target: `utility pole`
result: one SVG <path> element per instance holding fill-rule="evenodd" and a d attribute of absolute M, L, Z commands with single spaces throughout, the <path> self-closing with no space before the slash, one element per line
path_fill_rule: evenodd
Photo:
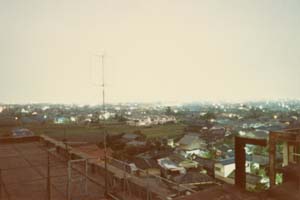
<path fill-rule="evenodd" d="M 108 176 L 107 172 L 108 174 L 107 165 L 107 140 L 106 142 L 107 136 L 105 131 L 104 136 L 104 157 L 105 161 L 104 159 L 105 163 L 105 196 L 108 196 Z"/>
<path fill-rule="evenodd" d="M 51 200 L 51 187 L 50 172 L 50 154 L 49 156 L 50 152 L 48 150 L 47 153 L 47 200 Z"/>

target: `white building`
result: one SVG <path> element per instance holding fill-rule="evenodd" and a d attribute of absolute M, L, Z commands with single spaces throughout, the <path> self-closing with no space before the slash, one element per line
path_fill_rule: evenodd
<path fill-rule="evenodd" d="M 224 159 L 217 162 L 216 162 L 214 167 L 215 177 L 216 178 L 231 184 L 234 184 L 234 180 L 231 178 L 229 178 L 229 174 L 230 176 L 235 170 L 235 159 L 233 158 L 227 158 L 229 159 Z M 246 160 L 245 167 L 245 169 L 246 173 L 250 173 L 250 161 Z"/>

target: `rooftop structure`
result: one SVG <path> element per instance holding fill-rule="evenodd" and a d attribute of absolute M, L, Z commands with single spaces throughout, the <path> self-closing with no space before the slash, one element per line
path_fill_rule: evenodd
<path fill-rule="evenodd" d="M 257 200 L 299 200 L 300 198 L 300 156 L 299 152 L 300 148 L 300 129 L 291 129 L 293 130 L 275 131 L 271 131 L 269 135 L 269 140 L 264 139 L 260 139 L 237 137 L 235 139 L 235 160 L 236 164 L 235 177 L 235 185 L 224 185 L 218 186 L 202 191 L 183 197 L 179 197 L 178 200 L 187 200 L 206 199 L 215 200 L 219 199 L 238 200 L 246 199 Z M 245 190 L 246 182 L 246 177 L 249 178 L 245 171 L 245 164 L 246 160 L 245 149 L 246 144 L 265 146 L 269 146 L 269 165 L 270 187 L 268 190 L 256 193 L 252 193 Z M 283 143 L 283 160 L 282 167 L 278 168 L 276 162 L 276 144 L 280 142 Z M 283 173 L 283 183 L 276 185 L 275 182 L 275 177 L 278 172 Z"/>
<path fill-rule="evenodd" d="M 300 159 L 300 129 L 288 129 L 290 130 L 278 131 L 274 131 L 270 132 L 269 139 L 269 155 L 270 183 L 271 187 L 275 187 L 275 182 L 276 172 L 277 174 L 278 170 L 276 167 L 276 144 L 280 142 L 283 143 L 283 165 L 282 163 L 283 168 L 288 168 L 288 166 L 292 165 L 297 166 L 299 167 Z M 290 182 L 289 177 L 286 177 L 287 180 L 284 180 L 284 182 Z M 300 170 L 298 167 L 298 173 L 299 171 Z M 297 173 L 294 174 L 296 177 Z"/>
<path fill-rule="evenodd" d="M 0 199 L 10 200 L 21 199 L 48 199 L 68 199 L 87 199 L 91 200 L 104 198 L 104 184 L 108 184 L 108 194 L 115 199 L 142 199 L 153 200 L 174 199 L 178 198 L 183 200 L 200 198 L 207 199 L 266 199 L 270 200 L 285 199 L 298 200 L 300 195 L 299 136 L 300 130 L 286 130 L 288 131 L 270 132 L 269 140 L 237 137 L 235 141 L 235 159 L 222 160 L 222 164 L 235 163 L 236 167 L 234 177 L 236 186 L 224 184 L 207 190 L 205 185 L 215 185 L 215 181 L 208 176 L 195 171 L 187 171 L 187 173 L 178 173 L 175 179 L 167 179 L 132 165 L 113 158 L 107 152 L 107 171 L 104 167 L 104 152 L 95 145 L 75 145 L 70 142 L 61 142 L 45 136 L 31 136 L 0 138 Z M 269 146 L 269 155 L 270 167 L 269 174 L 272 182 L 272 173 L 283 173 L 283 183 L 279 185 L 272 184 L 269 190 L 259 193 L 250 193 L 244 190 L 245 182 L 248 176 L 245 172 L 245 163 L 247 159 L 244 148 L 246 144 Z M 176 159 L 174 155 L 170 155 L 168 159 L 160 159 L 160 166 L 172 171 L 181 167 L 175 163 Z M 276 142 L 284 143 L 282 167 L 271 165 L 276 158 Z M 198 163 L 211 168 L 216 163 L 209 163 L 201 158 Z M 147 159 L 145 168 L 151 168 L 152 164 Z M 203 191 L 197 192 L 194 188 L 203 187 Z M 109 177 L 105 183 L 104 173 Z M 254 183 L 257 177 L 252 176 Z"/>
<path fill-rule="evenodd" d="M 70 169 L 67 164 L 67 160 L 63 157 L 53 152 L 48 151 L 48 147 L 39 141 L 40 137 L 28 137 L 24 138 L 0 140 L 0 180 L 1 186 L 0 199 L 9 200 L 16 200 L 20 199 L 25 200 L 38 200 L 47 199 L 64 200 L 73 198 L 92 199 L 99 199 L 103 198 L 103 189 L 93 182 L 88 180 L 83 176 L 84 172 L 82 168 L 77 165 L 73 165 L 74 168 Z M 72 185 L 70 179 L 70 178 L 73 178 Z M 67 189 L 68 184 L 69 184 L 69 188 Z"/>
<path fill-rule="evenodd" d="M 0 139 L 0 195 L 1 199 L 10 200 L 24 199 L 29 200 L 51 199 L 55 200 L 60 199 L 64 200 L 79 199 L 87 200 L 99 199 L 103 199 L 105 195 L 105 183 L 108 187 L 107 195 L 113 199 L 133 200 L 142 199 L 153 200 L 164 199 L 169 196 L 176 196 L 182 194 L 187 191 L 194 192 L 188 187 L 184 186 L 163 178 L 157 175 L 150 174 L 146 171 L 136 167 L 133 169 L 131 164 L 113 158 L 107 154 L 107 172 L 105 169 L 105 164 L 103 160 L 103 152 L 97 149 L 93 146 L 84 145 L 80 147 L 78 144 L 72 146 L 71 142 L 64 142 L 55 140 L 46 136 L 28 136 L 24 137 L 12 137 Z M 107 174 L 107 182 L 104 178 Z"/>

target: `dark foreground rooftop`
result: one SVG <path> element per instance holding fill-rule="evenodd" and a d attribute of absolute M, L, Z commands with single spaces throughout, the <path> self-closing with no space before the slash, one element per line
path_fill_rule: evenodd
<path fill-rule="evenodd" d="M 47 172 L 48 154 L 45 146 L 41 143 L 37 141 L 26 141 L 28 142 L 16 143 L 0 144 L 0 151 L 1 187 L 0 200 L 40 200 L 47 199 Z M 67 192 L 67 166 L 65 161 L 55 155 L 51 154 L 49 158 L 50 163 L 51 183 L 50 181 L 51 199 L 60 200 L 67 200 L 66 190 Z M 71 191 L 74 198 L 81 199 L 103 199 L 103 190 L 91 182 L 87 181 L 87 185 L 89 192 L 87 196 L 82 190 L 82 181 L 75 181 L 72 185 Z M 80 179 L 80 175 L 76 170 L 72 170 L 73 175 Z"/>

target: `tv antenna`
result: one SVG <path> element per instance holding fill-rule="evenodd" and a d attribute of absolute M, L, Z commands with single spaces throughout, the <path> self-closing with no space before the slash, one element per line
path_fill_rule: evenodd
<path fill-rule="evenodd" d="M 99 59 L 100 64 L 101 62 L 102 70 L 102 81 L 101 85 L 102 91 L 102 104 L 103 120 L 105 120 L 105 115 L 106 111 L 105 104 L 105 75 L 104 58 L 104 53 L 98 55 Z M 107 133 L 105 129 L 104 130 L 103 138 L 104 146 L 104 152 L 105 162 L 104 160 L 105 168 L 105 196 L 109 195 L 108 194 L 108 179 L 107 162 Z"/>
<path fill-rule="evenodd" d="M 102 83 L 100 85 L 102 92 L 101 90 L 102 94 L 102 111 L 104 119 L 106 117 L 104 116 L 106 111 L 105 102 L 105 74 L 104 59 L 104 53 L 96 55 L 98 56 L 100 65 L 101 65 L 102 71 Z"/>

